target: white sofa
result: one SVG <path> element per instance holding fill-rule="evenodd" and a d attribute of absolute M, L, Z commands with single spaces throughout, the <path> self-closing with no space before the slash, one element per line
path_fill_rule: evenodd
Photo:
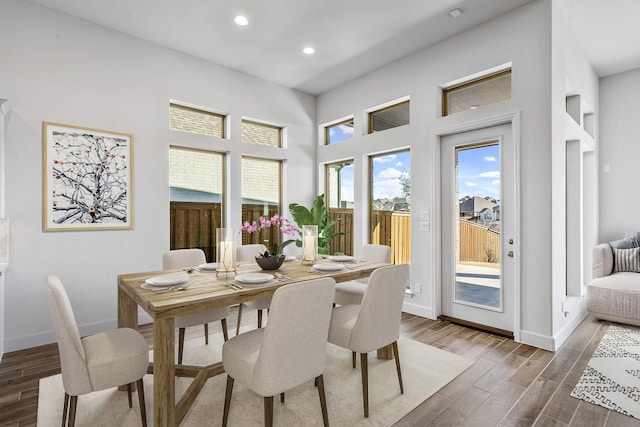
<path fill-rule="evenodd" d="M 615 322 L 640 326 L 640 272 L 614 271 L 614 250 L 608 242 L 596 246 L 593 250 L 592 280 L 587 286 L 586 298 L 587 310 L 598 318 Z"/>

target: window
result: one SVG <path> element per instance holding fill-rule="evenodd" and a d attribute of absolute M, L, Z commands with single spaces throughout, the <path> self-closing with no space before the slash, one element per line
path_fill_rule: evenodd
<path fill-rule="evenodd" d="M 223 215 L 222 206 L 225 172 L 225 158 L 224 154 L 206 151 L 174 147 L 170 147 L 169 183 L 170 187 L 170 249 L 200 248 L 204 250 L 208 261 L 215 261 L 215 229 L 221 227 Z"/>
<path fill-rule="evenodd" d="M 349 119 L 332 125 L 330 125 L 325 127 L 325 144 L 332 144 L 346 140 L 353 139 L 354 123 L 353 117 Z"/>
<path fill-rule="evenodd" d="M 503 71 L 486 76 L 443 89 L 443 116 L 454 114 L 464 111 L 502 102 L 507 101 L 511 99 L 511 69 Z"/>
<path fill-rule="evenodd" d="M 380 109 L 369 113 L 368 117 L 369 119 L 368 134 L 389 129 L 409 124 L 410 122 L 410 101 L 406 101 L 401 103 Z"/>
<path fill-rule="evenodd" d="M 170 105 L 170 129 L 174 130 L 194 133 L 204 135 L 225 138 L 225 128 L 226 116 L 172 103 Z"/>
<path fill-rule="evenodd" d="M 346 234 L 338 237 L 331 242 L 331 253 L 339 252 L 349 255 L 353 255 L 353 212 L 354 190 L 354 163 L 352 159 L 340 162 L 326 165 L 326 203 L 330 211 L 330 220 L 338 220 L 334 229 L 335 232 L 342 232 Z"/>
<path fill-rule="evenodd" d="M 281 208 L 281 162 L 277 160 L 272 160 L 250 157 L 243 157 L 241 169 L 242 221 L 257 222 L 260 216 L 270 217 L 277 213 L 282 215 Z M 257 243 L 263 243 L 269 248 L 278 238 L 278 231 L 276 227 L 270 227 L 260 232 L 248 233 L 242 233 L 242 244 Z"/>
<path fill-rule="evenodd" d="M 275 126 L 246 120 L 242 120 L 242 142 L 265 145 L 273 147 L 282 147 L 282 128 Z"/>
<path fill-rule="evenodd" d="M 401 152 L 389 153 L 370 157 L 370 243 L 387 245 L 392 248 L 392 263 L 410 263 L 410 255 L 411 197 L 410 151 L 406 150 Z"/>

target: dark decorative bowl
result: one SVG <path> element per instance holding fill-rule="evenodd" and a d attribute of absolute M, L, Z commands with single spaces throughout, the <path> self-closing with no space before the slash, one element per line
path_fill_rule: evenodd
<path fill-rule="evenodd" d="M 257 263 L 261 268 L 263 270 L 276 270 L 280 268 L 285 259 L 285 255 L 281 255 L 277 257 L 275 256 L 265 258 L 257 256 L 255 259 Z"/>

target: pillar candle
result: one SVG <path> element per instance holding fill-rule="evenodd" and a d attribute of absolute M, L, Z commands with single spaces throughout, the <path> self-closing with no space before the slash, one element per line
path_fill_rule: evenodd
<path fill-rule="evenodd" d="M 304 239 L 304 245 L 305 247 L 303 257 L 304 255 L 304 260 L 315 260 L 315 236 L 305 236 Z"/>

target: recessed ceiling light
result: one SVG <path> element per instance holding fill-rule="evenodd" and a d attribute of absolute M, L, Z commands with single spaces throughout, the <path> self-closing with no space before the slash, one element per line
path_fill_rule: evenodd
<path fill-rule="evenodd" d="M 315 53 L 315 49 L 312 47 L 308 46 L 308 47 L 303 48 L 303 53 L 309 55 L 313 54 Z"/>
<path fill-rule="evenodd" d="M 456 18 L 462 15 L 462 11 L 460 9 L 456 8 L 452 10 L 449 13 L 451 17 Z"/>
<path fill-rule="evenodd" d="M 234 19 L 233 19 L 236 24 L 240 26 L 244 26 L 248 25 L 249 21 L 248 20 L 245 16 L 239 15 L 237 16 L 235 16 Z"/>

